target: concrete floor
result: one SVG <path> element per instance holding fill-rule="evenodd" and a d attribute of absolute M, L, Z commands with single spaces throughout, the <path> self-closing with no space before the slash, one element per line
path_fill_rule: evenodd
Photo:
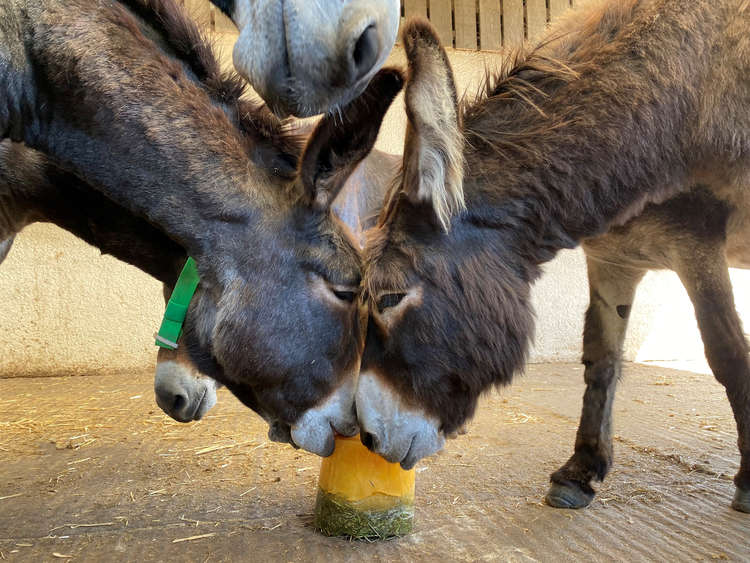
<path fill-rule="evenodd" d="M 203 421 L 183 426 L 166 418 L 153 402 L 151 375 L 0 380 L 0 561 L 398 561 L 402 560 L 607 561 L 750 560 L 750 517 L 729 509 L 738 457 L 734 423 L 722 388 L 708 375 L 651 366 L 628 364 L 616 407 L 616 465 L 591 507 L 578 511 L 558 511 L 542 504 L 549 475 L 571 453 L 583 387 L 581 367 L 567 364 L 532 365 L 515 386 L 485 398 L 469 434 L 449 443 L 444 453 L 422 462 L 418 468 L 416 533 L 400 540 L 371 543 L 321 537 L 310 528 L 319 462 L 314 456 L 266 441 L 263 423 L 223 390 L 217 407 Z"/>

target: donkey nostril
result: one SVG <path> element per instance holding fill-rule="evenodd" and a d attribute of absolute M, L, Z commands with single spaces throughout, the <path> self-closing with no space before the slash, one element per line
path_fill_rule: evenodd
<path fill-rule="evenodd" d="M 378 34 L 375 26 L 371 25 L 363 32 L 354 45 L 351 55 L 351 60 L 353 64 L 353 78 L 355 82 L 368 73 L 373 67 L 377 60 L 380 48 Z"/>
<path fill-rule="evenodd" d="M 376 437 L 372 434 L 368 432 L 363 431 L 359 433 L 362 444 L 370 450 L 374 452 L 378 446 L 378 441 Z"/>
<path fill-rule="evenodd" d="M 180 394 L 175 394 L 173 399 L 172 406 L 174 412 L 178 412 L 182 410 L 187 404 L 187 396 Z"/>

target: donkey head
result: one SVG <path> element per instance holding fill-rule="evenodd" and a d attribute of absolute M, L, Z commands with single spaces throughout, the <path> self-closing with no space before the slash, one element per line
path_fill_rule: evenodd
<path fill-rule="evenodd" d="M 186 318 L 184 337 L 197 368 L 227 386 L 239 399 L 269 421 L 273 438 L 291 440 L 294 444 L 324 456 L 333 451 L 333 430 L 349 435 L 357 432 L 354 393 L 363 341 L 358 296 L 361 279 L 361 260 L 357 243 L 329 209 L 348 177 L 373 146 L 382 117 L 403 84 L 399 71 L 383 70 L 375 77 L 367 91 L 339 114 L 324 117 L 315 128 L 300 158 L 298 172 L 288 179 L 282 178 L 273 159 L 260 150 L 258 160 L 266 163 L 268 183 L 276 185 L 274 190 L 265 189 L 257 197 L 252 218 L 238 217 L 235 231 L 229 220 L 227 230 L 212 238 L 211 252 L 196 258 L 202 279 Z"/>
<path fill-rule="evenodd" d="M 233 54 L 235 67 L 249 80 L 255 89 L 279 113 L 290 113 L 300 116 L 314 115 L 347 103 L 362 92 L 376 72 L 384 63 L 393 46 L 398 28 L 400 12 L 398 0 L 228 0 L 211 0 L 231 15 L 240 30 Z"/>
<path fill-rule="evenodd" d="M 369 238 L 365 249 L 364 284 L 369 316 L 356 401 L 363 442 L 376 452 L 406 468 L 442 447 L 446 435 L 454 434 L 473 413 L 480 393 L 494 382 L 507 381 L 524 356 L 531 315 L 527 306 L 528 286 L 498 258 L 502 245 L 487 236 L 488 230 L 474 222 L 465 207 L 470 201 L 468 180 L 464 197 L 464 148 L 457 97 L 452 72 L 439 40 L 425 21 L 407 24 L 403 39 L 409 63 L 406 97 L 408 123 L 402 177 L 392 190 L 381 213 L 379 227 Z"/>

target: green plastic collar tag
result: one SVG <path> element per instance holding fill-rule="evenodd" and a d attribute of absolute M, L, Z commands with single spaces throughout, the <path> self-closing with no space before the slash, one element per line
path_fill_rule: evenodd
<path fill-rule="evenodd" d="M 178 348 L 177 342 L 181 334 L 188 307 L 199 283 L 199 276 L 196 263 L 192 258 L 188 257 L 174 288 L 171 296 L 167 304 L 164 316 L 159 331 L 155 335 L 155 344 L 165 349 L 174 350 Z"/>

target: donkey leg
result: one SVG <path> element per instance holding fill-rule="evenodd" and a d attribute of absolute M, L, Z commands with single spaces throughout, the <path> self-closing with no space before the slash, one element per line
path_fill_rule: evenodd
<path fill-rule="evenodd" d="M 561 508 L 580 508 L 586 506 L 593 500 L 595 492 L 589 483 L 594 479 L 602 481 L 612 464 L 611 412 L 617 382 L 621 373 L 621 351 L 636 288 L 646 270 L 601 263 L 588 258 L 587 263 L 590 291 L 590 303 L 586 314 L 583 343 L 583 362 L 586 366 L 584 376 L 586 384 L 581 417 L 573 455 L 563 466 L 551 475 L 551 485 L 545 500 L 550 506 Z"/>
<path fill-rule="evenodd" d="M 748 358 L 748 346 L 744 336 L 742 325 L 735 308 L 733 293 L 723 248 L 711 248 L 704 252 L 697 251 L 701 259 L 695 259 L 695 249 L 691 259 L 684 259 L 677 270 L 694 306 L 697 321 L 701 333 L 708 362 L 716 378 L 725 388 L 737 424 L 739 449 L 741 458 L 739 471 L 734 479 L 736 491 L 732 506 L 736 510 L 750 514 L 750 364 Z"/>

